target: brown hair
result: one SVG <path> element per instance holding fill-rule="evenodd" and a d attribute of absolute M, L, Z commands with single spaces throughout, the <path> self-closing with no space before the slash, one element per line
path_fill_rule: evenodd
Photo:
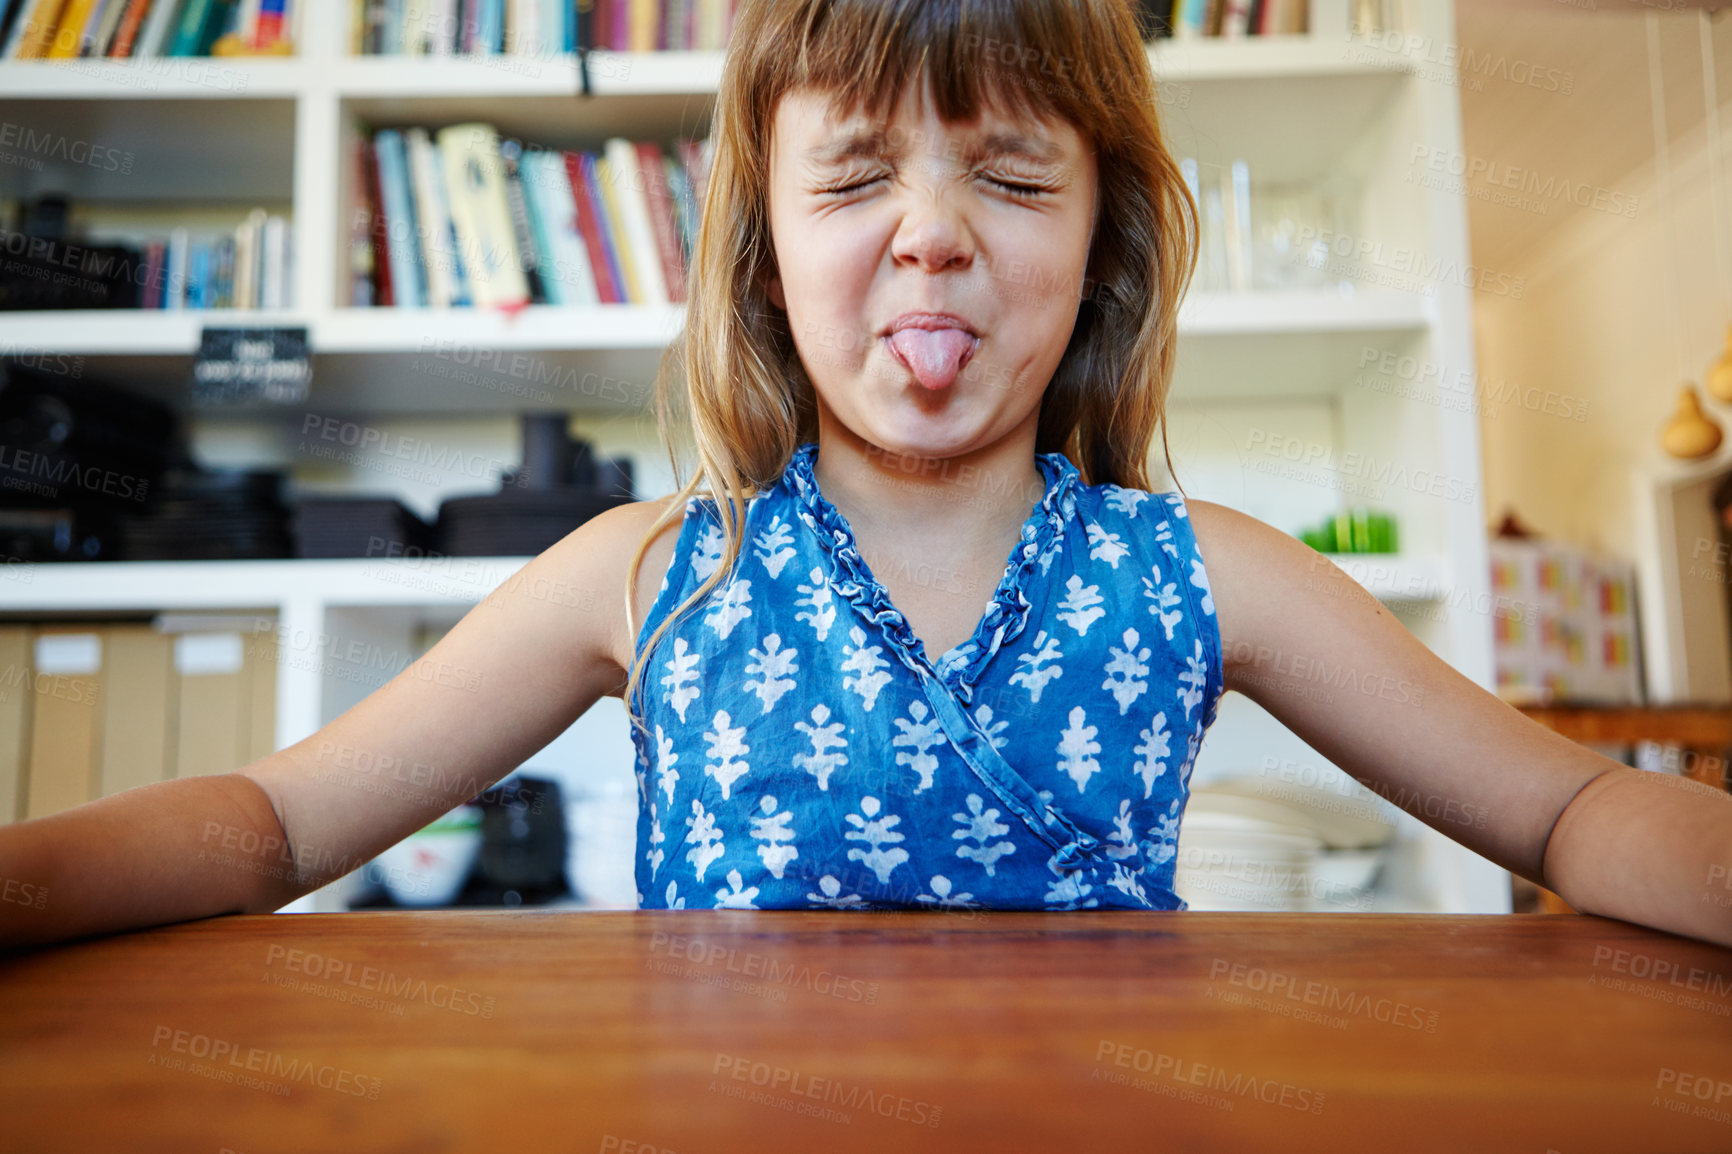
<path fill-rule="evenodd" d="M 664 359 L 656 390 L 657 421 L 672 462 L 673 399 L 685 400 L 699 466 L 640 541 L 629 565 L 625 593 L 627 636 L 638 637 L 631 608 L 644 551 L 702 485 L 716 501 L 724 535 L 723 560 L 634 653 L 623 697 L 635 727 L 642 725 L 632 701 L 649 656 L 665 631 L 730 573 L 740 553 L 745 503 L 780 479 L 798 445 L 817 438 L 816 400 L 783 314 L 768 299 L 766 284 L 775 270 L 768 207 L 771 128 L 778 101 L 790 91 L 808 89 L 833 96 L 843 107 L 886 119 L 908 83 L 925 82 L 938 115 L 948 122 L 973 120 L 989 103 L 1016 117 L 1068 120 L 1096 151 L 1100 209 L 1072 338 L 1042 398 L 1035 452 L 1061 451 L 1079 470 L 1081 482 L 1148 489 L 1147 458 L 1162 417 L 1173 369 L 1178 308 L 1197 255 L 1197 209 L 1159 127 L 1153 74 L 1128 0 L 741 0 L 718 94 L 712 132 L 713 154 L 690 271 L 686 330 Z"/>

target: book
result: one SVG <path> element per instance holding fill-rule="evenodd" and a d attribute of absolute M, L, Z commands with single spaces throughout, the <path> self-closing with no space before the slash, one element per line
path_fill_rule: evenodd
<path fill-rule="evenodd" d="M 234 276 L 234 307 L 238 309 L 249 309 L 257 307 L 256 290 L 261 253 L 262 211 L 254 210 L 236 230 L 236 248 L 237 252 Z"/>
<path fill-rule="evenodd" d="M 460 25 L 458 0 L 430 0 L 427 34 L 428 40 L 428 54 L 436 56 L 450 56 L 456 51 L 456 39 Z"/>
<path fill-rule="evenodd" d="M 289 261 L 287 221 L 282 216 L 272 214 L 265 219 L 262 234 L 262 249 L 263 257 L 260 270 L 260 282 L 257 298 L 257 308 L 279 310 L 285 307 L 286 276 Z"/>
<path fill-rule="evenodd" d="M 363 140 L 357 143 L 364 159 L 366 182 L 359 194 L 365 198 L 370 217 L 369 232 L 373 248 L 374 300 L 377 305 L 388 307 L 394 304 L 392 288 L 392 265 L 389 253 L 389 231 L 384 211 L 376 147 L 374 143 Z"/>
<path fill-rule="evenodd" d="M 217 246 L 215 262 L 216 271 L 214 281 L 215 297 L 212 308 L 234 308 L 234 278 L 236 254 L 236 238 L 231 235 L 221 239 Z"/>
<path fill-rule="evenodd" d="M 151 58 L 161 57 L 180 7 L 188 0 L 153 0 L 150 11 L 146 16 L 137 51 L 137 56 Z"/>
<path fill-rule="evenodd" d="M 505 50 L 513 54 L 533 55 L 542 50 L 540 28 L 540 0 L 507 0 L 505 36 Z"/>
<path fill-rule="evenodd" d="M 13 25 L 21 10 L 28 6 L 27 0 L 0 0 L 0 55 L 4 54 L 4 45 L 9 41 Z"/>
<path fill-rule="evenodd" d="M 45 56 L 50 59 L 65 59 L 77 57 L 85 27 L 97 6 L 97 0 L 68 0 L 60 16 Z"/>
<path fill-rule="evenodd" d="M 670 299 L 657 247 L 644 179 L 634 144 L 623 138 L 615 137 L 604 143 L 604 154 L 613 179 L 608 184 L 610 210 L 617 210 L 616 239 L 623 237 L 623 263 L 629 266 L 628 278 L 635 286 L 634 303 L 660 305 L 669 303 Z"/>
<path fill-rule="evenodd" d="M 1243 38 L 1249 35 L 1250 0 L 1223 0 L 1219 34 L 1224 38 Z"/>
<path fill-rule="evenodd" d="M 164 55 L 172 57 L 184 57 L 198 55 L 208 28 L 219 12 L 219 0 L 185 0 L 180 16 Z"/>
<path fill-rule="evenodd" d="M 289 39 L 289 17 L 288 0 L 260 0 L 256 20 L 251 39 L 251 43 L 256 50 L 266 50 L 277 44 Z"/>
<path fill-rule="evenodd" d="M 545 244 L 552 257 L 549 274 L 542 277 L 553 303 L 570 306 L 593 305 L 602 301 L 596 271 L 591 263 L 587 240 L 580 228 L 577 196 L 573 189 L 565 156 L 554 152 L 536 152 L 528 158 L 531 162 L 524 186 L 538 205 L 536 217 L 546 235 Z"/>
<path fill-rule="evenodd" d="M 672 157 L 666 157 L 664 161 L 666 176 L 675 207 L 675 215 L 680 242 L 680 253 L 682 269 L 689 269 L 697 241 L 697 212 L 690 181 L 682 165 Z"/>
<path fill-rule="evenodd" d="M 476 51 L 488 55 L 499 54 L 504 51 L 504 9 L 506 0 L 481 0 L 481 9 L 476 32 Z"/>
<path fill-rule="evenodd" d="M 676 142 L 675 150 L 691 182 L 693 199 L 699 207 L 700 215 L 706 192 L 711 146 L 708 140 L 700 141 L 687 138 Z"/>
<path fill-rule="evenodd" d="M 498 134 L 492 126 L 478 123 L 449 126 L 438 133 L 451 209 L 460 248 L 465 257 L 475 304 L 484 307 L 516 307 L 530 302 L 529 291 L 516 245 L 499 152 Z"/>
<path fill-rule="evenodd" d="M 356 141 L 350 156 L 354 195 L 354 206 L 349 218 L 350 223 L 347 267 L 349 275 L 348 304 L 354 307 L 368 307 L 379 303 L 377 298 L 373 240 L 375 217 L 374 201 L 369 191 L 372 181 L 369 169 L 372 151 L 366 141 Z"/>
<path fill-rule="evenodd" d="M 695 0 L 696 8 L 695 20 L 696 30 L 694 47 L 700 50 L 722 50 L 727 44 L 731 14 L 731 6 L 728 0 Z"/>
<path fill-rule="evenodd" d="M 530 302 L 536 303 L 547 302 L 546 291 L 542 283 L 539 254 L 535 240 L 529 205 L 523 190 L 519 163 L 523 153 L 522 145 L 513 139 L 500 142 L 499 155 L 502 165 L 507 204 L 520 263 Z"/>
<path fill-rule="evenodd" d="M 426 273 L 427 305 L 436 308 L 450 308 L 457 300 L 455 265 L 458 258 L 442 187 L 444 178 L 430 134 L 423 128 L 413 127 L 403 131 L 417 226 L 415 241 L 420 247 L 421 263 Z"/>
<path fill-rule="evenodd" d="M 626 303 L 628 299 L 611 245 L 611 235 L 595 176 L 596 158 L 591 154 L 568 152 L 563 155 L 576 209 L 578 226 L 596 282 L 599 303 L 607 304 Z"/>
<path fill-rule="evenodd" d="M 18 35 L 9 56 L 18 59 L 37 59 L 45 57 L 53 43 L 54 33 L 63 9 L 72 0 L 35 0 L 33 7 L 25 13 L 21 20 Z"/>
<path fill-rule="evenodd" d="M 106 53 L 112 58 L 126 58 L 131 56 L 145 17 L 151 6 L 151 0 L 128 0 L 123 15 Z M 161 0 L 166 4 L 168 0 Z"/>
<path fill-rule="evenodd" d="M 210 279 L 212 275 L 210 246 L 203 243 L 194 243 L 191 256 L 188 285 L 188 307 L 194 309 L 203 309 L 211 306 Z"/>
<path fill-rule="evenodd" d="M 189 268 L 190 240 L 188 228 L 178 227 L 171 230 L 168 248 L 168 270 L 165 288 L 165 307 L 171 310 L 180 310 L 187 307 L 186 291 Z"/>
<path fill-rule="evenodd" d="M 644 291 L 637 279 L 637 264 L 631 257 L 621 215 L 616 178 L 606 155 L 596 155 L 593 174 L 599 205 L 598 220 L 604 227 L 609 249 L 614 259 L 613 267 L 618 279 L 623 303 L 644 304 Z"/>
<path fill-rule="evenodd" d="M 164 287 L 166 276 L 166 243 L 160 240 L 151 240 L 146 245 L 145 282 L 141 290 L 141 308 L 159 309 L 164 307 Z"/>
<path fill-rule="evenodd" d="M 683 303 L 685 299 L 684 255 L 679 239 L 673 197 L 667 182 L 665 163 L 661 148 L 653 142 L 641 142 L 636 145 L 640 181 L 654 237 L 654 246 L 660 260 L 666 295 L 670 302 Z"/>
<path fill-rule="evenodd" d="M 657 0 L 629 0 L 628 23 L 628 50 L 634 52 L 654 51 L 658 49 L 658 28 L 660 23 Z"/>
<path fill-rule="evenodd" d="M 117 29 L 124 10 L 128 5 L 128 0 L 101 0 L 98 11 L 93 15 L 85 43 L 81 45 L 81 56 L 103 57 Z"/>
<path fill-rule="evenodd" d="M 409 180 L 409 165 L 402 132 L 386 129 L 375 134 L 376 155 L 381 189 L 381 201 L 389 242 L 387 250 L 394 307 L 420 307 L 426 302 L 419 246 L 419 232 Z"/>

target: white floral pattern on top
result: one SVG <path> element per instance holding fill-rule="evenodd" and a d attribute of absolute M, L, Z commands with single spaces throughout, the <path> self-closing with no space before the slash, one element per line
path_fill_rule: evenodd
<path fill-rule="evenodd" d="M 1034 505 L 971 637 L 933 660 L 865 563 L 845 518 L 818 491 L 810 441 L 796 450 L 780 480 L 746 502 L 738 558 L 701 603 L 668 627 L 646 669 L 637 732 L 640 807 L 637 873 L 640 906 L 746 909 L 1001 908 L 1009 909 L 1184 908 L 1172 888 L 1178 835 L 1192 764 L 1221 696 L 1220 642 L 1211 592 L 1182 498 L 1109 484 L 1087 485 L 1061 453 L 1037 457 L 1048 489 Z M 718 568 L 724 552 L 717 509 L 708 497 L 690 500 L 673 558 L 640 640 Z"/>

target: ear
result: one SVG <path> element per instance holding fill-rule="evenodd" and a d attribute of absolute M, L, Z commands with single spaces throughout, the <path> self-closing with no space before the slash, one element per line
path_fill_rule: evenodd
<path fill-rule="evenodd" d="M 765 289 L 769 298 L 774 305 L 783 311 L 787 312 L 787 305 L 782 283 L 779 274 L 772 274 L 765 280 Z"/>

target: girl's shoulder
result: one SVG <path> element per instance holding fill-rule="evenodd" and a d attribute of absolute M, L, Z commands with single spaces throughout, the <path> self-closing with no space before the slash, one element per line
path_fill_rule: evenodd
<path fill-rule="evenodd" d="M 690 500 L 683 511 L 678 506 L 678 493 L 658 498 L 630 502 L 605 511 L 590 523 L 608 522 L 598 549 L 607 559 L 608 588 L 601 591 L 615 619 L 623 620 L 624 607 L 618 603 L 629 573 L 630 562 L 640 543 L 654 530 L 654 536 L 647 545 L 632 590 L 633 618 L 640 623 L 656 600 L 672 564 L 676 548 L 689 518 Z M 632 654 L 632 640 L 617 629 L 612 646 L 614 660 L 623 673 Z M 676 511 L 658 530 L 654 525 L 672 506 Z"/>

